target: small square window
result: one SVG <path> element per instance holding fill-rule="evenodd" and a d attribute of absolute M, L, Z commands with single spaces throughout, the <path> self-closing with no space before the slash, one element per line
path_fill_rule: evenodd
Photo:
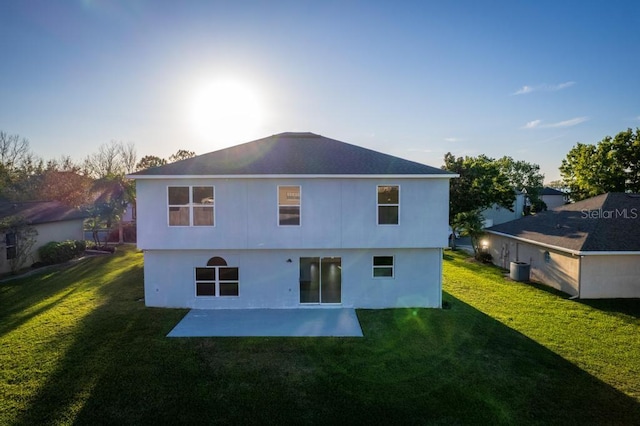
<path fill-rule="evenodd" d="M 209 186 L 207 187 L 193 187 L 193 204 L 208 205 L 214 205 L 214 200 L 213 187 Z"/>
<path fill-rule="evenodd" d="M 216 278 L 216 273 L 215 275 L 216 269 L 214 268 L 196 268 L 196 280 L 199 281 L 214 281 Z"/>
<path fill-rule="evenodd" d="M 169 205 L 189 205 L 189 187 L 169 187 L 168 191 Z"/>
<path fill-rule="evenodd" d="M 373 256 L 373 277 L 378 278 L 394 278 L 394 256 Z"/>
<path fill-rule="evenodd" d="M 238 284 L 237 282 L 221 282 L 220 285 L 220 296 L 237 296 L 239 295 Z"/>
<path fill-rule="evenodd" d="M 197 282 L 196 285 L 196 295 L 199 296 L 214 296 L 216 295 L 215 290 L 215 283 L 207 283 Z"/>
<path fill-rule="evenodd" d="M 398 224 L 398 206 L 378 206 L 378 224 L 384 225 L 391 224 Z"/>

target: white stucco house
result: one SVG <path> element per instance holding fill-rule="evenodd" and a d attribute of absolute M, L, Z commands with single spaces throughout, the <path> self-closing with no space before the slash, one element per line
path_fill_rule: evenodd
<path fill-rule="evenodd" d="M 544 187 L 540 193 L 540 198 L 546 205 L 547 209 L 553 209 L 561 206 L 567 203 L 567 194 L 561 191 L 554 188 L 548 187 Z"/>
<path fill-rule="evenodd" d="M 640 194 L 607 193 L 579 202 L 568 204 L 486 229 L 486 241 L 494 264 L 510 270 L 511 262 L 520 262 L 530 265 L 530 278 L 582 299 L 607 298 L 640 298 Z"/>
<path fill-rule="evenodd" d="M 38 248 L 52 241 L 83 240 L 83 223 L 88 215 L 84 212 L 55 201 L 33 201 L 31 202 L 0 202 L 0 220 L 5 220 L 14 217 L 19 217 L 36 230 L 37 234 L 35 243 L 28 255 L 24 266 L 29 266 L 33 263 L 39 261 Z M 11 262 L 16 256 L 20 240 L 14 232 L 4 232 L 2 240 L 5 244 L 0 246 L 0 273 L 5 273 L 11 271 Z"/>
<path fill-rule="evenodd" d="M 511 209 L 507 209 L 494 203 L 491 207 L 481 211 L 485 226 L 488 227 L 499 224 L 522 218 L 525 206 L 528 201 L 524 192 L 515 189 L 515 198 L 513 203 Z"/>
<path fill-rule="evenodd" d="M 283 133 L 129 175 L 137 185 L 137 246 L 144 251 L 144 278 L 146 306 L 210 309 L 333 307 L 376 308 L 399 307 L 441 307 L 442 251 L 447 244 L 449 179 L 457 176 L 439 169 L 310 133 Z"/>

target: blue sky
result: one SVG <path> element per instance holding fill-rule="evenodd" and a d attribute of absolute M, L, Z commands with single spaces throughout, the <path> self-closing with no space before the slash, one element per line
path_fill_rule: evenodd
<path fill-rule="evenodd" d="M 69 155 L 79 160 L 111 140 L 135 143 L 139 157 L 150 154 L 166 157 L 181 148 L 203 153 L 283 131 L 308 131 L 439 167 L 446 152 L 462 155 L 508 156 L 540 164 L 548 180 L 558 179 L 560 162 L 576 142 L 595 143 L 608 135 L 640 126 L 640 3 L 636 1 L 424 1 L 409 2 L 343 1 L 214 1 L 0 0 L 0 130 L 29 138 L 33 152 L 46 159 Z M 252 102 L 259 104 L 260 120 L 223 135 L 210 128 L 208 133 L 194 129 L 194 97 L 212 82 L 233 79 L 252 93 Z"/>

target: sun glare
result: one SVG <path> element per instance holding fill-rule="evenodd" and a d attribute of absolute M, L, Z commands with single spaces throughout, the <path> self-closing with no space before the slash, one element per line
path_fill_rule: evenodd
<path fill-rule="evenodd" d="M 189 117 L 192 130 L 201 141 L 210 144 L 222 144 L 226 145 L 238 142 L 243 142 L 252 137 L 256 137 L 262 123 L 263 113 L 258 97 L 253 89 L 247 84 L 234 80 L 217 80 L 203 85 L 197 89 L 191 101 Z"/>

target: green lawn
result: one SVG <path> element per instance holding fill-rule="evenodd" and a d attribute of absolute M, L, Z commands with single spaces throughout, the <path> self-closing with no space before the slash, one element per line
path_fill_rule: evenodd
<path fill-rule="evenodd" d="M 0 283 L 0 424 L 107 424 L 228 423 L 463 424 L 636 423 L 640 417 L 640 303 L 636 301 L 585 303 L 566 300 L 566 296 L 505 280 L 497 269 L 469 263 L 457 254 L 445 256 L 445 300 L 451 309 L 358 310 L 365 338 L 237 338 L 169 339 L 164 337 L 187 311 L 145 308 L 142 300 L 142 254 L 126 248 L 113 256 L 87 259 L 66 270 Z"/>

